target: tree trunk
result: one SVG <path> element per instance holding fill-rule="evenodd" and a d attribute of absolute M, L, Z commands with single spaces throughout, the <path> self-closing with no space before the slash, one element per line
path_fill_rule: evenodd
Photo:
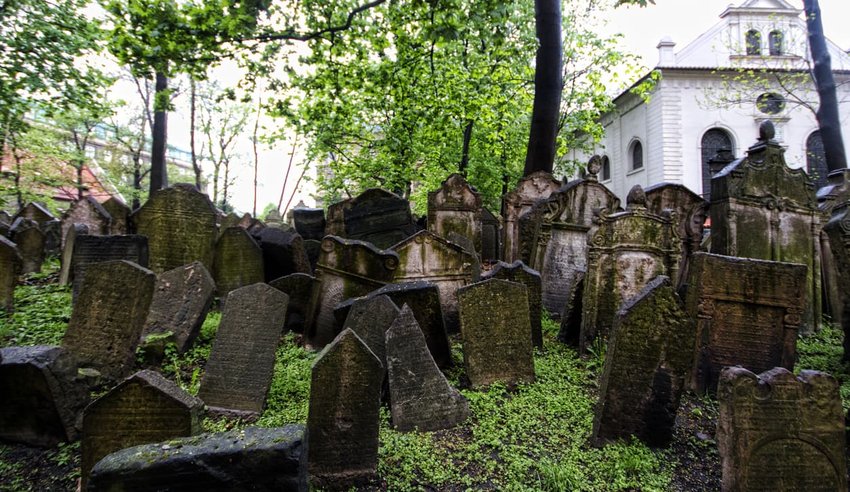
<path fill-rule="evenodd" d="M 468 120 L 463 133 L 462 155 L 458 170 L 461 175 L 466 177 L 467 175 L 469 160 L 469 152 L 471 139 L 473 130 L 474 120 Z"/>
<path fill-rule="evenodd" d="M 202 186 L 202 172 L 197 160 L 195 137 L 196 105 L 196 81 L 190 76 L 190 143 L 191 161 L 195 177 L 195 181 L 196 187 L 199 191 L 203 191 Z"/>
<path fill-rule="evenodd" d="M 151 167 L 150 178 L 150 194 L 167 187 L 166 151 L 167 125 L 167 109 L 164 105 L 165 94 L 168 88 L 168 79 L 163 73 L 157 72 L 156 76 L 154 106 L 154 122 L 152 133 Z"/>
<path fill-rule="evenodd" d="M 524 171 L 525 176 L 539 170 L 552 172 L 554 161 L 562 85 L 562 52 L 560 0 L 535 0 L 535 10 L 536 28 L 539 45 L 536 55 L 535 90 L 530 132 Z"/>
<path fill-rule="evenodd" d="M 831 62 L 824 36 L 820 9 L 818 0 L 803 0 L 807 21 L 808 38 L 812 57 L 814 64 L 813 75 L 820 101 L 816 115 L 823 144 L 827 166 L 830 172 L 846 168 L 847 162 L 841 131 L 835 82 L 831 68 Z"/>

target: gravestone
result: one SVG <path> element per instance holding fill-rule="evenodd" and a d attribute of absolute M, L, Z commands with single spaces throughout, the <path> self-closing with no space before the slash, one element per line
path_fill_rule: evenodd
<path fill-rule="evenodd" d="M 220 413 L 248 416 L 255 416 L 262 412 L 273 375 L 276 351 L 284 326 L 288 301 L 287 295 L 263 282 L 235 290 L 229 294 L 198 394 L 210 408 Z"/>
<path fill-rule="evenodd" d="M 358 298 L 352 302 L 342 329 L 351 329 L 358 336 L 375 355 L 386 370 L 386 332 L 400 314 L 399 309 L 387 295 L 377 295 Z"/>
<path fill-rule="evenodd" d="M 482 262 L 494 262 L 499 260 L 502 256 L 501 249 L 501 236 L 500 219 L 486 208 L 482 208 L 481 229 L 482 227 L 481 238 L 482 247 L 481 254 L 481 258 Z"/>
<path fill-rule="evenodd" d="M 472 188 L 462 175 L 455 173 L 449 176 L 441 185 L 439 189 L 428 193 L 428 230 L 438 236 L 448 238 L 452 232 L 470 239 L 474 248 L 471 252 L 478 254 L 481 250 L 482 199 L 479 193 Z"/>
<path fill-rule="evenodd" d="M 14 217 L 14 219 L 21 218 L 32 220 L 39 224 L 39 226 L 56 218 L 47 208 L 40 204 L 33 202 L 28 202 Z"/>
<path fill-rule="evenodd" d="M 551 174 L 544 171 L 537 171 L 520 179 L 515 189 L 502 197 L 503 216 L 505 221 L 502 233 L 502 239 L 504 260 L 509 263 L 521 259 L 520 234 L 519 220 L 521 216 L 528 212 L 537 201 L 546 199 L 561 187 L 561 182 L 555 179 Z"/>
<path fill-rule="evenodd" d="M 293 219 L 293 225 L 296 231 L 300 235 L 306 240 L 314 240 L 321 241 L 325 234 L 325 227 L 326 223 L 325 219 L 324 210 L 320 208 L 310 208 L 305 206 L 302 201 L 292 209 Z"/>
<path fill-rule="evenodd" d="M 387 250 L 379 250 L 369 243 L 361 241 L 343 239 L 335 236 L 326 236 L 322 242 L 322 252 L 316 270 L 316 286 L 313 291 L 310 316 L 307 321 L 306 344 L 311 347 L 321 348 L 334 339 L 337 333 L 337 323 L 333 312 L 336 305 L 344 300 L 365 295 L 391 281 L 399 261 L 397 253 Z"/>
<path fill-rule="evenodd" d="M 304 246 L 304 240 L 293 230 L 285 230 L 278 227 L 266 227 L 253 234 L 262 252 L 264 275 L 267 282 L 277 278 L 294 273 L 308 273 L 312 271 Z"/>
<path fill-rule="evenodd" d="M 584 288 L 584 280 L 586 272 L 580 270 L 574 278 L 573 284 L 569 287 L 570 291 L 570 296 L 567 300 L 564 312 L 561 317 L 560 329 L 557 338 L 560 342 L 576 347 L 579 347 L 579 342 L 581 330 Z"/>
<path fill-rule="evenodd" d="M 311 301 L 316 280 L 313 276 L 303 273 L 294 273 L 274 280 L 268 283 L 273 287 L 288 295 L 289 300 L 286 317 L 285 330 L 300 333 L 304 332 L 306 320 L 311 310 Z"/>
<path fill-rule="evenodd" d="M 283 218 L 280 213 L 277 209 L 271 209 L 266 215 L 263 220 L 268 226 L 273 227 L 281 227 L 283 224 Z"/>
<path fill-rule="evenodd" d="M 91 196 L 87 196 L 72 203 L 66 212 L 62 214 L 61 223 L 61 232 L 62 244 L 65 244 L 65 239 L 70 229 L 76 224 L 85 224 L 88 228 L 88 234 L 95 235 L 107 235 L 110 233 L 112 218 L 110 214 Z"/>
<path fill-rule="evenodd" d="M 73 301 L 76 302 L 88 270 L 92 264 L 108 261 L 124 260 L 132 262 L 147 269 L 149 262 L 148 237 L 139 235 L 111 236 L 98 236 L 83 234 L 76 237 L 74 241 L 74 248 L 70 267 L 73 279 Z"/>
<path fill-rule="evenodd" d="M 9 213 L 4 210 L 0 210 L 0 225 L 5 225 L 6 227 L 10 226 L 13 221 L 12 217 Z"/>
<path fill-rule="evenodd" d="M 843 360 L 850 360 L 850 207 L 843 207 L 842 210 L 833 215 L 824 227 L 824 234 L 827 236 L 830 256 L 830 264 L 835 273 L 829 285 L 830 291 L 828 298 L 832 299 L 833 306 L 840 307 L 839 317 L 836 322 L 840 324 L 845 335 L 844 340 L 844 351 Z"/>
<path fill-rule="evenodd" d="M 848 269 L 848 243 L 844 238 L 844 228 L 850 228 L 850 222 L 846 227 L 847 210 L 850 206 L 850 168 L 829 173 L 828 184 L 817 192 L 818 206 L 827 220 L 820 237 L 822 259 L 821 266 L 823 285 L 824 313 L 830 316 L 834 324 L 843 326 L 845 333 L 850 332 L 850 317 L 846 317 L 845 311 L 850 309 L 847 300 L 846 282 Z M 850 352 L 847 348 L 850 344 L 850 336 L 845 336 L 845 360 L 850 360 Z"/>
<path fill-rule="evenodd" d="M 58 346 L 30 346 L 26 347 L 8 347 L 0 349 L 0 433 L 0 439 L 22 443 L 33 446 L 52 447 L 61 442 L 76 440 L 78 433 L 76 426 L 77 417 L 89 400 L 88 385 L 77 376 L 77 363 L 71 354 Z"/>
<path fill-rule="evenodd" d="M 427 281 L 437 286 L 447 331 L 457 332 L 459 327 L 456 291 L 459 288 L 477 281 L 480 273 L 478 261 L 474 254 L 451 242 L 429 231 L 420 231 L 392 247 L 399 257 L 399 265 L 394 274 L 394 282 Z"/>
<path fill-rule="evenodd" d="M 103 457 L 113 452 L 133 446 L 164 441 L 175 438 L 191 436 L 201 431 L 201 413 L 203 409 L 203 402 L 187 393 L 178 386 L 155 371 L 144 370 L 135 373 L 89 405 L 83 413 L 83 434 L 81 442 L 81 461 L 82 489 L 86 490 L 89 473 L 94 465 Z"/>
<path fill-rule="evenodd" d="M 45 237 L 37 222 L 26 218 L 18 217 L 12 225 L 10 229 L 10 238 L 16 245 L 22 260 L 21 274 L 40 272 L 45 258 Z"/>
<path fill-rule="evenodd" d="M 796 376 L 784 368 L 775 368 L 757 375 L 742 367 L 728 367 L 723 369 L 718 387 L 718 398 L 720 410 L 716 435 L 722 468 L 722 491 L 847 491 L 844 415 L 837 381 L 827 373 L 805 370 Z"/>
<path fill-rule="evenodd" d="M 219 297 L 224 298 L 233 290 L 265 280 L 264 272 L 263 253 L 256 241 L 242 227 L 234 226 L 223 230 L 216 244 L 213 269 L 216 291 Z"/>
<path fill-rule="evenodd" d="M 146 318 L 142 335 L 142 341 L 154 334 L 160 336 L 170 333 L 165 340 L 175 344 L 178 353 L 183 353 L 190 348 L 200 331 L 212 303 L 215 284 L 211 276 L 201 262 L 196 262 L 162 273 L 157 277 L 150 308 Z"/>
<path fill-rule="evenodd" d="M 61 345 L 74 354 L 82 366 L 94 368 L 108 379 L 117 380 L 125 376 L 134 363 L 135 350 L 138 344 L 151 302 L 155 280 L 153 272 L 128 261 L 110 261 L 89 265 L 86 276 Z"/>
<path fill-rule="evenodd" d="M 469 403 L 456 389 L 451 386 L 436 364 L 428 348 L 421 330 L 409 306 L 405 305 L 386 333 L 386 354 L 392 421 L 393 425 L 398 431 L 405 432 L 413 430 L 430 431 L 451 428 L 465 421 L 469 414 Z"/>
<path fill-rule="evenodd" d="M 675 421 L 682 392 L 692 367 L 695 332 L 693 322 L 687 316 L 669 278 L 660 275 L 653 280 L 636 296 L 624 303 L 617 315 L 605 357 L 593 427 L 593 439 L 597 445 L 634 436 L 653 447 L 664 447 L 672 440 Z"/>
<path fill-rule="evenodd" d="M 489 279 L 463 288 L 458 291 L 464 361 L 472 387 L 486 386 L 499 380 L 510 386 L 520 383 L 532 383 L 535 378 L 532 349 L 530 318 L 528 307 L 527 290 L 524 285 L 497 279 Z"/>
<path fill-rule="evenodd" d="M 542 348 L 543 343 L 541 313 L 542 309 L 541 292 L 541 279 L 539 273 L 528 267 L 522 261 L 518 260 L 509 265 L 503 262 L 499 262 L 488 272 L 482 276 L 482 280 L 486 280 L 492 278 L 514 282 L 525 285 L 527 289 L 529 310 L 531 327 L 531 339 L 535 347 Z"/>
<path fill-rule="evenodd" d="M 135 228 L 136 233 L 148 237 L 151 270 L 157 273 L 161 273 L 195 261 L 201 261 L 208 270 L 212 268 L 215 242 L 217 234 L 215 208 L 206 194 L 197 191 L 192 184 L 175 184 L 174 186 L 154 192 L 145 204 L 133 213 L 130 219 Z"/>
<path fill-rule="evenodd" d="M 15 243 L 0 235 L 0 310 L 9 313 L 14 309 L 14 291 L 18 281 L 18 276 L 21 272 L 22 268 L 22 259 L 17 249 Z"/>
<path fill-rule="evenodd" d="M 346 329 L 319 354 L 312 367 L 311 388 L 307 424 L 309 438 L 308 455 L 308 471 L 314 486 L 322 488 L 346 489 L 360 485 L 374 477 L 377 471 L 379 439 L 379 410 L 382 385 L 385 370 L 376 356 L 352 330 Z"/>
<path fill-rule="evenodd" d="M 40 227 L 45 237 L 45 252 L 46 256 L 57 256 L 61 250 L 62 239 L 61 234 L 62 234 L 60 221 L 56 219 L 43 223 Z"/>
<path fill-rule="evenodd" d="M 712 178 L 711 207 L 711 253 L 732 256 L 803 264 L 808 268 L 806 297 L 807 303 L 803 318 L 805 333 L 819 329 L 821 321 L 820 233 L 821 227 L 821 212 L 817 207 L 814 185 L 803 169 L 791 169 L 785 164 L 784 149 L 774 138 L 774 129 L 770 120 L 761 124 L 759 141 L 747 151 L 747 156 L 732 163 Z"/>
<path fill-rule="evenodd" d="M 796 340 L 803 321 L 802 317 L 806 304 L 806 269 L 804 265 L 720 256 L 698 252 L 692 259 L 686 298 L 686 310 L 689 316 L 696 321 L 697 343 L 694 358 L 695 363 L 690 384 L 697 391 L 714 390 L 722 367 L 738 365 L 760 372 L 779 366 L 792 370 L 796 356 Z"/>
<path fill-rule="evenodd" d="M 316 240 L 309 239 L 303 241 L 304 245 L 304 249 L 309 263 L 311 272 L 315 271 L 318 260 L 321 253 L 321 240 Z"/>
<path fill-rule="evenodd" d="M 649 187 L 645 190 L 647 199 L 647 211 L 662 216 L 665 210 L 673 210 L 677 219 L 677 232 L 681 242 L 681 255 L 677 278 L 671 279 L 677 287 L 682 286 L 687 278 L 689 261 L 693 254 L 699 251 L 703 238 L 704 223 L 708 213 L 708 202 L 688 188 L 681 184 L 669 183 L 661 183 Z"/>
<path fill-rule="evenodd" d="M 570 294 L 569 289 L 579 271 L 588 271 L 588 243 L 595 230 L 594 218 L 597 211 L 604 213 L 613 213 L 619 209 L 619 201 L 616 196 L 598 181 L 597 175 L 601 165 L 597 155 L 588 164 L 587 178 L 570 182 L 544 200 L 534 205 L 528 214 L 532 236 L 528 241 L 534 246 L 528 266 L 540 273 L 542 284 L 542 304 L 554 318 L 559 318 L 563 312 Z"/>
<path fill-rule="evenodd" d="M 360 240 L 373 243 L 377 248 L 388 248 L 416 232 L 417 228 L 413 219 L 408 201 L 386 190 L 374 188 L 365 191 L 356 197 L 333 204 L 328 209 L 325 234 L 343 238 Z"/>
<path fill-rule="evenodd" d="M 60 285 L 68 285 L 71 283 L 73 270 L 72 265 L 73 254 L 77 236 L 81 235 L 88 234 L 88 230 L 87 226 L 80 224 L 75 224 L 69 231 L 62 249 L 60 276 L 59 281 Z"/>
<path fill-rule="evenodd" d="M 111 218 L 108 235 L 125 235 L 131 232 L 128 226 L 128 220 L 132 210 L 119 198 L 114 196 L 100 204 L 102 208 L 107 211 Z"/>
<path fill-rule="evenodd" d="M 674 214 L 657 215 L 646 210 L 646 197 L 638 184 L 630 192 L 627 199 L 627 211 L 612 214 L 600 213 L 598 227 L 590 238 L 582 304 L 582 316 L 579 340 L 579 351 L 585 353 L 599 336 L 603 341 L 608 338 L 617 312 L 621 304 L 638 294 L 652 279 L 659 275 L 677 278 L 680 254 L 680 241 L 676 231 L 677 222 Z"/>

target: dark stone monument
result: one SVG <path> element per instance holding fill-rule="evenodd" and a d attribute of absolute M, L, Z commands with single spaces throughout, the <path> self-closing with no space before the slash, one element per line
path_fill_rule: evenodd
<path fill-rule="evenodd" d="M 118 198 L 113 196 L 101 204 L 102 208 L 107 211 L 111 218 L 108 235 L 125 235 L 130 233 L 128 226 L 128 220 L 132 210 L 122 201 Z"/>
<path fill-rule="evenodd" d="M 234 226 L 223 230 L 217 242 L 214 259 L 213 276 L 217 293 L 221 298 L 225 298 L 230 291 L 249 285 L 265 281 L 264 271 L 263 252 L 255 241 L 242 227 Z"/>
<path fill-rule="evenodd" d="M 85 279 L 86 273 L 92 264 L 108 261 L 124 260 L 132 262 L 142 267 L 147 268 L 149 261 L 148 238 L 140 235 L 110 236 L 98 236 L 84 234 L 75 236 L 74 242 L 74 249 L 70 267 L 73 279 L 73 299 L 75 303 Z"/>
<path fill-rule="evenodd" d="M 60 220 L 53 220 L 49 221 L 40 226 L 45 238 L 45 256 L 57 256 L 61 250 L 62 239 L 61 235 L 62 233 Z"/>
<path fill-rule="evenodd" d="M 351 303 L 343 329 L 352 329 L 358 336 L 376 356 L 381 362 L 383 367 L 387 369 L 386 358 L 386 332 L 396 319 L 400 312 L 398 308 L 387 295 L 377 295 L 358 298 Z"/>
<path fill-rule="evenodd" d="M 428 193 L 428 230 L 441 237 L 448 238 L 449 234 L 453 232 L 470 239 L 474 248 L 473 253 L 478 254 L 481 250 L 481 228 L 482 200 L 480 194 L 472 188 L 462 175 L 454 173 L 446 179 L 438 190 Z"/>
<path fill-rule="evenodd" d="M 581 331 L 582 315 L 583 308 L 582 304 L 584 292 L 584 280 L 586 272 L 580 270 L 574 278 L 573 284 L 569 287 L 570 293 L 564 312 L 561 317 L 561 322 L 559 332 L 556 338 L 561 342 L 578 348 Z"/>
<path fill-rule="evenodd" d="M 499 260 L 502 256 L 501 249 L 501 236 L 500 219 L 486 208 L 482 208 L 481 225 L 481 258 L 482 262 L 494 262 Z"/>
<path fill-rule="evenodd" d="M 314 240 L 321 241 L 325 234 L 325 228 L 326 224 L 324 210 L 320 208 L 312 208 L 306 207 L 303 203 L 299 203 L 292 211 L 293 215 L 293 225 L 296 231 L 306 240 Z"/>
<path fill-rule="evenodd" d="M 228 296 L 225 307 L 198 394 L 208 406 L 221 413 L 254 416 L 262 412 L 273 375 L 276 351 L 284 326 L 288 301 L 287 295 L 263 282 L 232 291 Z"/>
<path fill-rule="evenodd" d="M 796 376 L 784 368 L 775 368 L 757 375 L 742 367 L 725 367 L 721 373 L 718 389 L 720 411 L 716 436 L 722 465 L 722 491 L 778 491 L 848 491 L 845 453 L 845 421 L 837 381 L 827 373 L 805 370 Z"/>
<path fill-rule="evenodd" d="M 37 222 L 26 218 L 18 217 L 12 225 L 10 229 L 10 238 L 16 245 L 22 260 L 21 274 L 33 273 L 41 271 L 41 266 L 45 259 L 45 237 Z"/>
<path fill-rule="evenodd" d="M 12 222 L 18 218 L 23 218 L 35 221 L 40 226 L 45 223 L 57 219 L 47 208 L 40 204 L 33 202 L 28 202 L 14 217 Z"/>
<path fill-rule="evenodd" d="M 417 229 L 410 210 L 410 205 L 408 201 L 388 191 L 376 188 L 365 191 L 356 197 L 331 205 L 328 210 L 325 234 L 370 242 L 378 248 L 388 248 L 414 233 Z"/>
<path fill-rule="evenodd" d="M 304 242 L 300 235 L 293 230 L 284 230 L 278 227 L 265 227 L 253 235 L 260 247 L 262 254 L 264 273 L 266 281 L 270 281 L 286 275 L 297 273 L 308 273 L 312 271 L 304 246 Z"/>
<path fill-rule="evenodd" d="M 551 174 L 544 171 L 537 171 L 520 179 L 515 189 L 503 196 L 503 212 L 505 221 L 502 238 L 504 260 L 509 263 L 523 258 L 521 256 L 519 218 L 529 211 L 536 202 L 547 198 L 561 187 L 561 182 L 555 179 Z"/>
<path fill-rule="evenodd" d="M 88 234 L 88 230 L 87 226 L 80 224 L 75 224 L 69 231 L 62 249 L 60 276 L 59 281 L 60 285 L 69 285 L 73 279 L 72 261 L 75 244 L 77 236 Z"/>
<path fill-rule="evenodd" d="M 68 210 L 62 215 L 61 222 L 61 235 L 63 244 L 70 229 L 76 224 L 85 224 L 88 228 L 88 234 L 95 235 L 107 235 L 110 233 L 112 218 L 110 214 L 98 203 L 96 199 L 90 196 L 87 196 L 72 203 Z"/>
<path fill-rule="evenodd" d="M 313 276 L 303 273 L 294 273 L 274 280 L 268 283 L 273 287 L 288 295 L 289 301 L 287 309 L 285 330 L 300 333 L 304 332 L 306 320 L 311 310 L 311 301 L 316 280 Z"/>
<path fill-rule="evenodd" d="M 543 348 L 542 324 L 541 319 L 542 304 L 541 297 L 541 279 L 539 273 L 528 267 L 522 261 L 518 260 L 509 265 L 503 262 L 499 262 L 488 272 L 482 276 L 482 280 L 486 280 L 492 278 L 510 281 L 522 284 L 526 286 L 528 295 L 532 342 L 537 348 Z"/>
<path fill-rule="evenodd" d="M 11 312 L 14 307 L 14 291 L 18 281 L 18 276 L 21 272 L 22 268 L 22 259 L 15 244 L 4 237 L 0 236 L 0 311 Z"/>
<path fill-rule="evenodd" d="M 830 300 L 831 305 L 840 309 L 838 318 L 835 322 L 840 323 L 845 334 L 844 341 L 844 353 L 843 360 L 850 360 L 850 311 L 850 270 L 850 207 L 843 207 L 841 211 L 833 215 L 824 227 L 823 231 L 827 238 L 829 258 L 828 264 L 832 267 L 833 273 L 831 280 L 825 284 L 829 287 L 829 292 L 826 297 Z"/>

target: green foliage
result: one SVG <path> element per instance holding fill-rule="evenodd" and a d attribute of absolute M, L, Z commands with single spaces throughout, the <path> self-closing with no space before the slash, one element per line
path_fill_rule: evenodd
<path fill-rule="evenodd" d="M 277 351 L 273 380 L 266 401 L 266 408 L 258 421 L 259 425 L 272 427 L 279 426 L 289 423 L 306 423 L 310 390 L 311 366 L 316 354 L 306 351 L 297 344 L 295 335 L 291 333 L 286 335 Z"/>
<path fill-rule="evenodd" d="M 825 321 L 821 330 L 813 334 L 799 337 L 797 344 L 797 362 L 795 366 L 795 372 L 805 369 L 822 371 L 828 373 L 837 379 L 840 385 L 839 389 L 845 411 L 850 410 L 850 362 L 843 361 L 843 345 L 844 334 L 840 328 L 829 322 Z"/>
<path fill-rule="evenodd" d="M 192 347 L 183 354 L 178 354 L 175 347 L 172 343 L 166 347 L 164 360 L 162 364 L 161 371 L 164 375 L 172 379 L 185 390 L 192 395 L 197 395 L 203 373 L 203 366 L 209 358 L 212 346 L 221 318 L 221 312 L 209 312 Z"/>
<path fill-rule="evenodd" d="M 16 286 L 14 297 L 14 312 L 10 315 L 0 315 L 0 346 L 60 345 L 71 315 L 71 294 L 70 287 L 53 284 L 41 285 L 25 284 Z M 54 260 L 44 264 L 42 274 L 34 274 L 28 278 L 34 279 L 43 278 L 57 270 L 59 261 Z"/>

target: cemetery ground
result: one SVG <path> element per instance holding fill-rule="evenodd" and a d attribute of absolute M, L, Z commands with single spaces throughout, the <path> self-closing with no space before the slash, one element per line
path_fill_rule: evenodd
<path fill-rule="evenodd" d="M 589 356 L 581 359 L 573 349 L 556 341 L 557 323 L 544 318 L 544 348 L 535 352 L 536 382 L 510 390 L 497 384 L 483 391 L 472 391 L 464 372 L 459 337 L 452 338 L 454 366 L 447 375 L 469 401 L 472 415 L 465 423 L 453 429 L 428 433 L 394 431 L 389 424 L 389 412 L 382 409 L 379 458 L 379 477 L 368 490 L 679 490 L 720 490 L 720 462 L 714 437 L 718 407 L 713 397 L 686 394 L 678 413 L 674 441 L 668 449 L 653 450 L 635 440 L 594 448 L 589 442 L 605 347 L 597 345 Z M 15 290 L 15 313 L 0 320 L 0 347 L 16 345 L 60 344 L 71 314 L 70 289 L 56 284 L 58 262 L 51 261 L 40 274 L 32 274 Z M 79 473 L 79 441 L 45 449 L 0 443 L 0 490 L 76 490 Z M 253 425 L 269 427 L 306 422 L 310 387 L 310 368 L 315 355 L 299 347 L 299 334 L 285 334 L 278 348 L 274 377 L 265 410 Z M 211 311 L 193 348 L 182 356 L 169 349 L 162 363 L 151 366 L 144 353 L 137 353 L 137 367 L 157 369 L 193 395 L 197 393 L 221 314 Z M 798 368 L 824 370 L 839 379 L 845 410 L 850 402 L 850 366 L 841 363 L 842 333 L 828 324 L 818 334 L 798 340 Z M 204 430 L 212 433 L 249 425 L 237 419 L 205 419 Z"/>

